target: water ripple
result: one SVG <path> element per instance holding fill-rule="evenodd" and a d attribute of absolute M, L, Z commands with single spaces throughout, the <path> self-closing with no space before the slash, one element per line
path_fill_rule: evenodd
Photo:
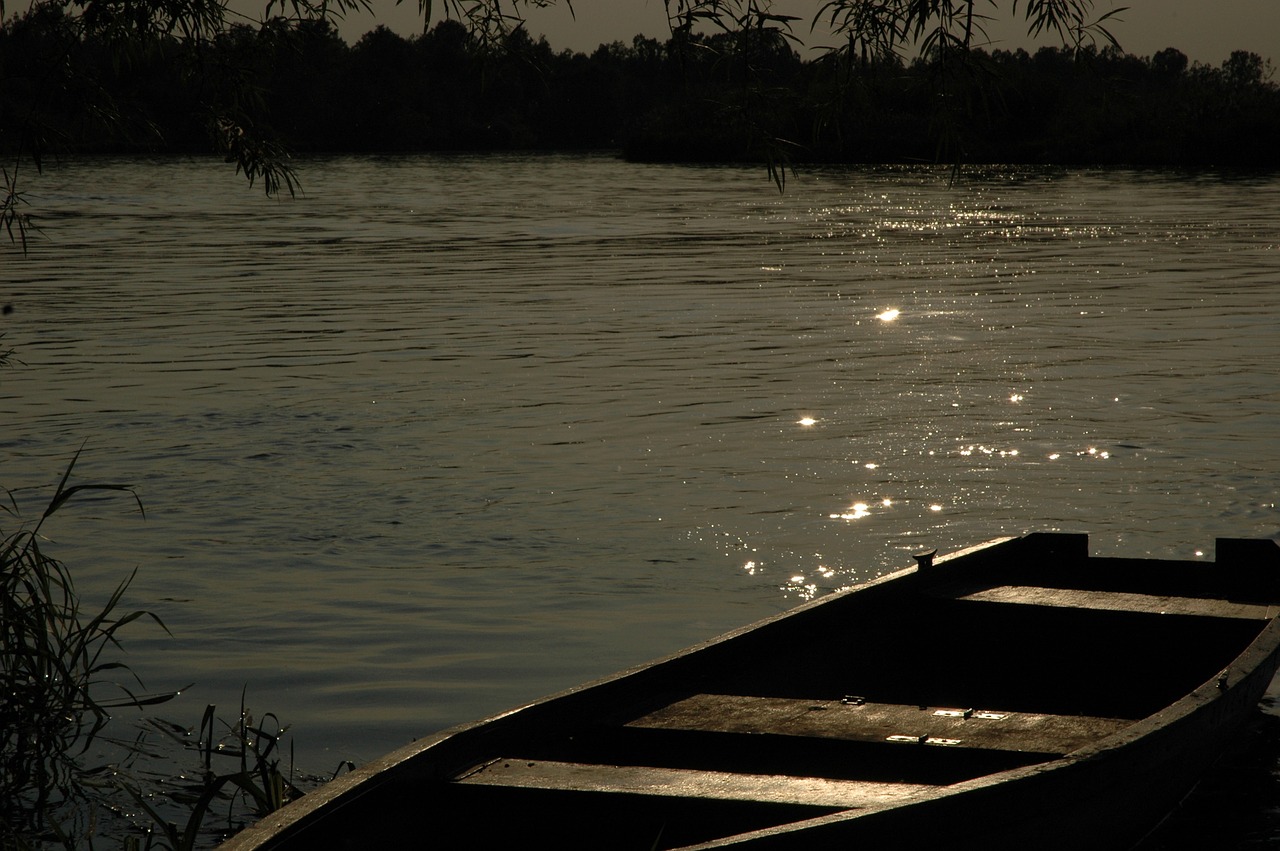
<path fill-rule="evenodd" d="M 200 677 L 196 695 L 231 705 L 244 683 L 318 740 L 366 758 L 392 744 L 663 652 L 902 563 L 913 549 L 953 547 L 1034 528 L 1092 531 L 1098 550 L 1188 556 L 1220 535 L 1275 535 L 1280 448 L 1280 322 L 1272 309 L 1280 228 L 1280 182 L 1134 172 L 990 169 L 951 187 L 931 169 L 821 170 L 797 176 L 780 197 L 754 169 L 630 165 L 602 157 L 319 158 L 301 162 L 305 194 L 293 203 L 249 194 L 215 161 L 98 160 L 51 170 L 31 185 L 45 236 L 28 259 L 7 258 L 3 274 L 15 309 L 3 330 L 26 364 L 1 376 L 5 480 L 30 515 L 86 437 L 76 481 L 132 481 L 148 507 L 145 522 L 126 505 L 94 500 L 48 527 L 89 588 L 107 588 L 137 564 L 136 604 L 155 608 L 178 635 L 136 660 L 151 683 Z"/>

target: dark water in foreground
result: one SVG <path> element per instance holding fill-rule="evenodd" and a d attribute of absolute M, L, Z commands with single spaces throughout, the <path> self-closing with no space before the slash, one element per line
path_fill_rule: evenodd
<path fill-rule="evenodd" d="M 194 723 L 207 701 L 233 710 L 241 692 L 295 725 L 304 762 L 364 761 L 419 736 L 663 654 L 908 561 L 908 553 L 1034 530 L 1089 531 L 1098 553 L 1211 559 L 1214 536 L 1276 536 L 1280 449 L 1280 178 L 990 169 L 949 188 L 939 173 L 895 169 L 801 173 L 780 197 L 756 170 L 629 165 L 602 157 L 314 159 L 300 163 L 306 195 L 290 202 L 258 198 L 216 162 L 104 161 L 56 169 L 28 185 L 44 234 L 28 258 L 3 257 L 0 280 L 15 309 L 2 328 L 26 365 L 0 376 L 4 481 L 32 517 L 83 440 L 78 480 L 131 482 L 148 508 L 145 521 L 125 500 L 92 500 L 48 530 L 89 593 L 103 594 L 136 565 L 132 603 L 158 612 L 175 636 L 137 631 L 128 659 L 152 687 L 197 683 L 177 711 Z"/>

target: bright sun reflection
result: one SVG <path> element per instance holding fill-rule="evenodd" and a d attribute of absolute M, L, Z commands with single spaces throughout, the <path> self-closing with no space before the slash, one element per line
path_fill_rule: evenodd
<path fill-rule="evenodd" d="M 1087 449 L 1079 450 L 1074 453 L 1075 457 L 1082 458 L 1089 458 L 1101 460 L 1109 460 L 1112 456 L 1108 450 L 1100 450 L 1095 447 L 1088 447 Z M 1058 452 L 1054 452 L 1047 455 L 1049 460 L 1054 461 L 1061 459 L 1064 453 Z"/>
<path fill-rule="evenodd" d="M 828 515 L 829 519 L 849 521 L 856 520 L 871 516 L 872 512 L 872 507 L 869 503 L 860 501 L 853 504 L 843 512 L 839 513 L 833 513 Z M 883 508 L 889 508 L 893 506 L 893 501 L 889 498 L 883 498 L 879 500 L 879 506 Z"/>
<path fill-rule="evenodd" d="M 798 424 L 805 427 L 810 427 L 816 424 L 816 419 L 812 417 L 806 416 L 798 420 Z"/>
<path fill-rule="evenodd" d="M 867 503 L 859 502 L 853 505 L 843 513 L 834 513 L 829 515 L 829 519 L 847 520 L 845 521 L 861 519 L 870 515 L 869 507 Z"/>
<path fill-rule="evenodd" d="M 797 594 L 801 600 L 812 600 L 817 594 L 817 583 L 807 582 L 803 575 L 794 575 L 788 580 L 788 584 L 782 587 L 783 591 Z"/>
<path fill-rule="evenodd" d="M 976 452 L 986 456 L 1012 457 L 1016 457 L 1020 454 L 1018 449 L 1000 449 L 979 445 L 968 445 L 963 447 L 959 451 L 960 455 L 966 457 L 973 456 Z"/>
<path fill-rule="evenodd" d="M 900 315 L 900 310 L 895 308 L 890 308 L 875 317 L 883 322 L 891 322 L 896 320 Z"/>

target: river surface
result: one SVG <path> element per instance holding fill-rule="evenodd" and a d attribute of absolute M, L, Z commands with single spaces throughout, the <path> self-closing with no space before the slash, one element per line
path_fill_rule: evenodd
<path fill-rule="evenodd" d="M 250 705 L 293 724 L 299 760 L 320 771 L 346 758 L 360 763 L 411 740 L 679 648 L 909 562 L 911 553 L 1041 529 L 1090 532 L 1095 553 L 1212 559 L 1214 537 L 1280 535 L 1280 177 L 1022 169 L 971 170 L 950 186 L 945 172 L 923 169 L 803 170 L 778 194 L 761 169 L 633 165 L 604 156 L 305 158 L 298 198 L 265 199 L 218 160 L 100 160 L 57 166 L 25 183 L 40 230 L 26 257 L 6 246 L 0 260 L 3 340 L 23 363 L 0 373 L 2 481 L 32 521 L 82 443 L 72 482 L 132 484 L 146 515 L 125 495 L 90 494 L 56 514 L 43 529 L 93 600 L 138 568 L 126 605 L 156 612 L 173 634 L 136 622 L 124 635 L 125 659 L 153 690 L 195 684 L 163 714 L 194 725 L 208 702 L 232 717 L 246 686 Z"/>

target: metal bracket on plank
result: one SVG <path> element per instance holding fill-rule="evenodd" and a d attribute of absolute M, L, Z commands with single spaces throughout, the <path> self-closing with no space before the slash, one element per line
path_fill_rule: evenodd
<path fill-rule="evenodd" d="M 977 711 L 970 708 L 965 710 L 955 709 L 942 709 L 936 710 L 933 714 L 939 717 L 958 717 L 966 719 L 975 718 L 985 720 L 1003 720 L 1008 714 L 984 711 Z"/>
<path fill-rule="evenodd" d="M 953 746 L 961 744 L 962 740 L 958 739 L 933 737 L 926 734 L 917 736 L 907 735 L 892 735 L 887 737 L 885 741 L 898 743 L 919 744 L 942 746 Z"/>

